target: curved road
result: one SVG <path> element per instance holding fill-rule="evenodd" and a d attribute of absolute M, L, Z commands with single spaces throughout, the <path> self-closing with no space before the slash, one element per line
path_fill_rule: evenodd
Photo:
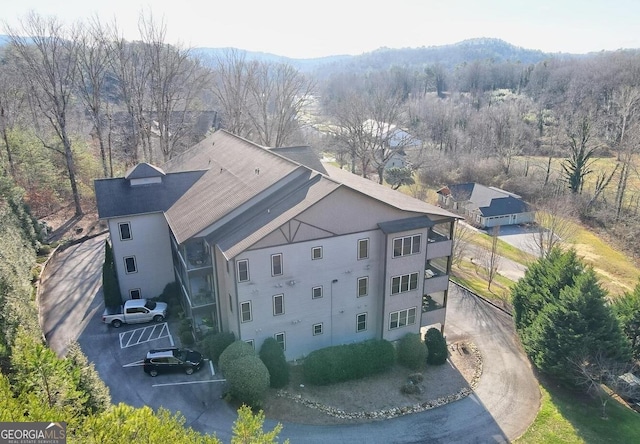
<path fill-rule="evenodd" d="M 285 423 L 280 439 L 290 438 L 291 443 L 451 443 L 471 443 L 508 442 L 520 436 L 534 420 L 540 405 L 540 392 L 529 363 L 518 345 L 510 316 L 479 299 L 459 289 L 451 284 L 445 335 L 450 342 L 468 340 L 475 343 L 483 356 L 483 373 L 476 391 L 468 397 L 442 407 L 385 421 L 363 424 L 328 426 L 316 426 Z M 97 346 L 89 345 L 98 331 L 106 326 L 100 324 L 100 290 L 104 235 L 69 248 L 51 259 L 42 278 L 40 297 L 42 329 L 51 347 L 60 354 L 65 354 L 67 340 L 78 338 L 85 352 L 103 377 L 115 370 L 112 362 L 107 362 L 94 352 Z M 190 427 L 203 432 L 214 433 L 225 441 L 229 441 L 235 413 L 222 401 L 189 403 L 187 398 L 179 406 L 163 405 L 172 410 L 180 410 Z M 118 384 L 110 384 L 107 376 L 114 403 L 126 402 L 136 406 L 148 403 L 152 408 L 154 397 L 146 393 L 132 393 L 136 388 L 134 382 L 125 388 L 121 377 Z M 272 428 L 276 422 L 266 420 L 265 428 Z M 198 393 L 193 391 L 194 402 Z"/>

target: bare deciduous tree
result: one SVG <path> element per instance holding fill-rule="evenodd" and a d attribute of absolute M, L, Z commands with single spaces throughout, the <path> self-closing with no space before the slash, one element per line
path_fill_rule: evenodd
<path fill-rule="evenodd" d="M 455 226 L 452 249 L 452 265 L 459 265 L 462 261 L 468 251 L 470 240 L 473 234 L 473 232 L 466 223 L 458 221 Z"/>
<path fill-rule="evenodd" d="M 59 143 L 51 143 L 49 137 L 40 130 L 39 137 L 44 146 L 61 154 L 64 158 L 75 207 L 76 216 L 83 215 L 76 177 L 76 169 L 68 118 L 71 110 L 74 88 L 76 81 L 79 40 L 75 28 L 67 32 L 56 18 L 44 18 L 32 12 L 22 21 L 20 30 L 6 27 L 10 43 L 20 56 L 19 67 L 29 87 L 32 102 L 37 109 L 37 113 L 44 117 Z"/>
<path fill-rule="evenodd" d="M 573 224 L 573 220 L 575 213 L 570 197 L 557 196 L 557 197 L 543 200 L 536 206 L 535 221 L 535 226 L 532 235 L 530 249 L 537 253 L 538 257 L 543 258 L 547 257 L 553 249 L 564 243 L 571 241 L 572 235 L 575 231 Z"/>
<path fill-rule="evenodd" d="M 480 258 L 480 264 L 488 282 L 487 290 L 491 290 L 491 286 L 497 274 L 502 259 L 498 250 L 498 244 L 500 228 L 499 226 L 491 227 L 491 249 L 487 250 L 482 250 L 482 254 Z"/>

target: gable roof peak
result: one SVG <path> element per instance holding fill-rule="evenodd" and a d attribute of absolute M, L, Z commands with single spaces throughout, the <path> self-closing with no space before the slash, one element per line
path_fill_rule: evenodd
<path fill-rule="evenodd" d="M 166 176 L 166 173 L 162 169 L 151 164 L 144 162 L 136 165 L 130 168 L 125 174 L 124 178 L 128 180 L 137 179 L 149 178 Z"/>

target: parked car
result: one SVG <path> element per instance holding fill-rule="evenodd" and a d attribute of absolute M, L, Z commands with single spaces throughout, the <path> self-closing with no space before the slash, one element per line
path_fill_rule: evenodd
<path fill-rule="evenodd" d="M 153 321 L 157 322 L 161 322 L 166 318 L 167 310 L 167 304 L 163 302 L 157 302 L 145 299 L 133 299 L 125 301 L 124 305 L 116 307 L 109 307 L 105 308 L 102 318 L 103 322 L 117 328 L 125 323 L 129 324 L 149 322 Z"/>
<path fill-rule="evenodd" d="M 175 348 L 157 349 L 150 350 L 145 357 L 143 369 L 148 374 L 153 377 L 157 376 L 159 373 L 168 372 L 183 371 L 189 375 L 201 368 L 203 364 L 203 358 L 200 352 L 189 349 L 183 349 Z"/>

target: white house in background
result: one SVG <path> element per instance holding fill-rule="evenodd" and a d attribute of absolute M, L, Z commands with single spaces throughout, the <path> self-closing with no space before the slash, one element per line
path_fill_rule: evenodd
<path fill-rule="evenodd" d="M 391 152 L 391 156 L 385 165 L 385 169 L 392 168 L 402 168 L 411 166 L 411 152 L 421 147 L 423 142 L 403 129 L 394 124 L 383 122 L 378 122 L 372 119 L 367 119 L 363 125 L 364 129 L 370 131 L 373 137 L 379 138 L 387 147 Z"/>
<path fill-rule="evenodd" d="M 232 332 L 258 349 L 266 338 L 273 337 L 283 346 L 287 359 L 298 359 L 319 348 L 377 338 L 396 340 L 427 325 L 445 326 L 447 297 L 455 214 L 334 167 L 324 167 L 307 147 L 267 149 L 220 129 L 161 168 L 146 164 L 136 165 L 124 177 L 94 181 L 99 217 L 108 222 L 121 293 L 129 298 L 158 296 L 166 284 L 177 281 L 182 294 L 182 304 L 197 334 L 209 330 Z"/>
<path fill-rule="evenodd" d="M 535 222 L 535 212 L 520 196 L 495 187 L 489 187 L 475 183 L 464 183 L 444 187 L 437 191 L 439 205 L 444 208 L 449 209 L 465 216 L 470 223 L 482 228 L 488 228 L 499 226 L 525 224 Z"/>

